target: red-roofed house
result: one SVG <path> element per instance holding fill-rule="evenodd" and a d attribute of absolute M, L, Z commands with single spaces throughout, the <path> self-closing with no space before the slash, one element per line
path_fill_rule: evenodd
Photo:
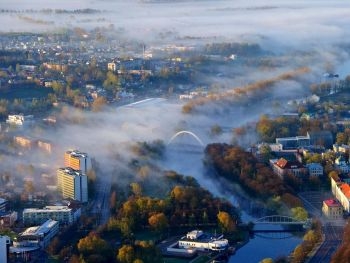
<path fill-rule="evenodd" d="M 325 216 L 329 219 L 337 219 L 342 218 L 343 214 L 343 208 L 341 204 L 337 200 L 333 199 L 329 199 L 323 201 L 322 211 Z"/>
<path fill-rule="evenodd" d="M 305 167 L 300 163 L 296 161 L 289 161 L 283 158 L 281 158 L 277 160 L 270 160 L 270 165 L 271 163 L 274 172 L 278 175 L 283 178 L 284 176 L 288 174 L 292 174 L 295 176 L 300 177 L 306 175 L 308 171 L 306 167 Z"/>

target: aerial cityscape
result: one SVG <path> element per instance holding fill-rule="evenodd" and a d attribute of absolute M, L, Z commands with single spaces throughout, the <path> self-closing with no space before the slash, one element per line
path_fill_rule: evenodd
<path fill-rule="evenodd" d="M 290 263 L 349 262 L 350 256 L 350 35 L 350 4 L 345 1 L 219 0 L 62 0 L 58 1 L 30 0 L 0 0 L 0 178 L 0 263 L 14 262 L 121 263 Z"/>

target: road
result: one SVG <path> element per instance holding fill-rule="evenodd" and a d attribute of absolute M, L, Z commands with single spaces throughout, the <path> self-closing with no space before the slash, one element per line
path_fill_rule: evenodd
<path fill-rule="evenodd" d="M 343 235 L 343 229 L 346 222 L 342 219 L 329 221 L 323 217 L 321 212 L 322 204 L 323 200 L 330 198 L 332 196 L 331 193 L 314 192 L 305 192 L 298 195 L 303 202 L 304 206 L 310 214 L 317 218 L 321 221 L 324 235 L 324 241 L 322 244 L 313 256 L 308 262 L 311 263 L 327 263 L 331 261 L 332 256 L 340 245 L 342 241 Z"/>
<path fill-rule="evenodd" d="M 95 197 L 93 201 L 93 204 L 91 212 L 95 215 L 97 216 L 96 223 L 97 225 L 101 225 L 106 224 L 110 216 L 109 199 L 109 197 L 111 189 L 111 175 L 109 174 L 103 174 L 99 173 L 101 172 L 97 173 L 97 181 L 95 187 Z"/>
<path fill-rule="evenodd" d="M 343 227 L 339 226 L 334 226 L 329 223 L 326 223 L 326 224 L 323 228 L 325 239 L 323 243 L 319 248 L 315 254 L 308 262 L 311 263 L 320 263 L 324 262 L 327 263 L 331 261 L 332 256 L 338 248 L 340 245 L 342 241 L 343 231 Z"/>

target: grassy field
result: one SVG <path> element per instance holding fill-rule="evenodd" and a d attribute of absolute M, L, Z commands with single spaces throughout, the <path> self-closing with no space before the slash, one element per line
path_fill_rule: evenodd
<path fill-rule="evenodd" d="M 176 258 L 164 257 L 163 259 L 164 263 L 188 263 L 191 261 L 187 259 Z"/>
<path fill-rule="evenodd" d="M 151 241 L 149 240 L 156 241 L 160 239 L 160 237 L 159 233 L 156 233 L 152 231 L 144 230 L 146 231 L 141 231 L 135 234 L 135 235 L 136 240 L 144 240 Z"/>
<path fill-rule="evenodd" d="M 20 99 L 25 99 L 40 98 L 44 98 L 48 96 L 48 94 L 53 92 L 51 88 L 47 88 L 33 84 L 25 84 L 21 85 L 14 85 L 10 87 L 12 88 L 0 90 L 0 98 L 9 100 Z"/>

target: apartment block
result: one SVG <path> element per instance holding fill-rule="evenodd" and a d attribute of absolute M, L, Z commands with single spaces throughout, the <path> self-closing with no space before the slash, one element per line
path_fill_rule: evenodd
<path fill-rule="evenodd" d="M 80 171 L 81 170 L 76 170 L 69 167 L 64 168 L 59 168 L 57 171 L 57 185 L 58 189 L 62 194 L 63 198 L 68 198 L 82 202 L 88 202 L 88 189 L 87 176 Z"/>
<path fill-rule="evenodd" d="M 46 220 L 51 219 L 57 221 L 61 224 L 71 224 L 77 221 L 81 215 L 81 208 L 74 209 L 67 206 L 46 206 L 43 208 L 28 208 L 23 210 L 23 223 L 26 225 L 43 224 Z"/>
<path fill-rule="evenodd" d="M 92 168 L 91 161 L 91 160 L 87 154 L 79 151 L 77 150 L 68 150 L 70 151 L 66 151 L 64 155 L 64 165 L 73 169 L 82 171 L 82 173 L 87 174 L 88 171 Z"/>

